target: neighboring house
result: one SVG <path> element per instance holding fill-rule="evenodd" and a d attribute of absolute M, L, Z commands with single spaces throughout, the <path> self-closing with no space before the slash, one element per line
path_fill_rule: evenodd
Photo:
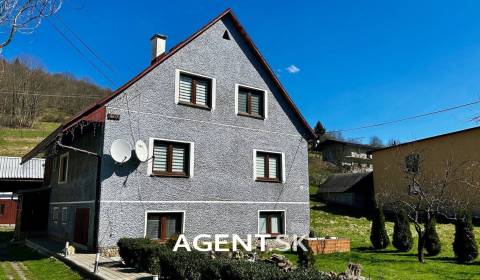
<path fill-rule="evenodd" d="M 313 132 L 247 34 L 231 11 L 227 10 L 168 52 L 164 52 L 166 37 L 157 35 L 152 38 L 154 56 L 151 65 L 122 87 L 66 122 L 24 157 L 24 162 L 41 151 L 47 153 L 48 180 L 51 187 L 50 203 L 49 236 L 61 241 L 73 241 L 75 245 L 89 249 L 99 247 L 103 254 L 115 250 L 116 242 L 123 237 L 145 237 L 164 240 L 177 233 L 185 233 L 188 239 L 200 234 L 238 234 L 242 236 L 259 233 L 308 235 L 310 224 L 308 166 L 308 141 L 314 138 Z M 146 141 L 149 149 L 149 161 L 141 163 L 135 157 L 122 164 L 115 163 L 110 154 L 110 147 L 115 139 L 125 139 L 133 146 L 137 140 Z"/>
<path fill-rule="evenodd" d="M 319 200 L 330 204 L 334 204 L 365 210 L 369 210 L 372 206 L 374 201 L 373 192 L 373 172 L 365 172 L 363 173 L 358 173 L 336 174 L 330 176 L 325 182 L 325 183 L 319 186 L 317 196 Z"/>
<path fill-rule="evenodd" d="M 375 149 L 373 146 L 357 143 L 348 142 L 334 139 L 327 139 L 316 144 L 313 151 L 321 152 L 323 160 L 334 164 L 342 168 L 343 172 L 348 173 L 365 172 L 369 172 L 373 170 L 371 156 L 369 152 Z"/>
<path fill-rule="evenodd" d="M 38 190 L 42 188 L 43 182 L 44 168 L 45 160 L 36 158 L 30 160 L 28 163 L 21 165 L 21 158 L 17 157 L 0 157 L 0 224 L 5 224 L 16 225 L 16 234 L 21 234 L 21 227 L 24 233 L 32 230 L 37 231 L 46 230 L 45 224 L 47 220 L 48 206 L 44 203 L 48 202 L 48 198 L 42 200 L 42 196 L 38 194 Z M 29 196 L 32 191 L 36 192 Z"/>
<path fill-rule="evenodd" d="M 468 129 L 431 137 L 373 151 L 374 179 L 374 187 L 376 195 L 383 200 L 393 201 L 398 200 L 411 201 L 417 194 L 415 190 L 420 184 L 430 191 L 430 199 L 438 197 L 439 188 L 445 181 L 449 185 L 445 204 L 457 202 L 473 211 L 474 215 L 480 215 L 480 152 L 479 146 L 480 142 L 480 127 Z M 417 173 L 415 182 L 412 181 L 413 173 Z M 432 191 L 435 186 L 436 191 Z"/>

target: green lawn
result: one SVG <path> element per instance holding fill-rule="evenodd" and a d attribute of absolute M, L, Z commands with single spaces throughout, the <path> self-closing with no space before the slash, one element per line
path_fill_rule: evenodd
<path fill-rule="evenodd" d="M 12 128 L 0 127 L 0 155 L 5 156 L 21 156 L 30 150 L 59 126 L 59 123 L 45 122 L 38 122 L 34 128 L 28 129 Z"/>
<path fill-rule="evenodd" d="M 334 236 L 351 238 L 352 253 L 344 254 L 321 255 L 317 256 L 316 266 L 320 270 L 342 272 L 350 261 L 360 263 L 364 269 L 363 276 L 369 276 L 375 279 L 480 279 L 480 258 L 473 265 L 462 265 L 455 263 L 452 246 L 454 231 L 454 225 L 437 224 L 437 230 L 442 242 L 442 252 L 439 256 L 426 258 L 426 263 L 422 264 L 416 260 L 416 243 L 410 252 L 404 253 L 398 253 L 392 245 L 382 251 L 372 251 L 369 239 L 370 229 L 370 222 L 365 218 L 356 218 L 333 213 L 329 210 L 318 206 L 317 203 L 312 202 L 311 219 L 311 226 L 317 236 Z M 386 227 L 391 239 L 393 231 L 393 223 L 387 223 Z M 477 243 L 480 236 L 480 229 L 476 228 Z M 416 239 L 416 235 L 412 225 L 412 232 Z"/>
<path fill-rule="evenodd" d="M 10 240 L 13 232 L 0 229 L 0 280 L 7 279 L 11 279 L 15 280 L 24 278 L 31 280 L 48 280 L 57 279 L 74 280 L 83 279 L 80 275 L 73 271 L 66 265 L 52 257 L 49 257 L 39 254 L 27 247 L 22 245 L 11 245 L 5 241 Z"/>

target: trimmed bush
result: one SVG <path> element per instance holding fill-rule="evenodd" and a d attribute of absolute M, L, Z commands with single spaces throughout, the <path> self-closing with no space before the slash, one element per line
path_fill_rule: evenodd
<path fill-rule="evenodd" d="M 194 251 L 190 252 L 184 251 L 173 252 L 170 248 L 147 239 L 135 239 L 123 238 L 118 243 L 120 254 L 126 264 L 132 267 L 136 267 L 140 271 L 145 271 L 155 275 L 159 275 L 167 279 L 186 280 L 219 280 L 223 279 L 236 280 L 315 280 L 328 279 L 314 269 L 297 269 L 291 272 L 286 272 L 271 264 L 264 262 L 251 262 L 242 260 L 224 259 L 213 259 L 206 253 Z"/>
<path fill-rule="evenodd" d="M 276 267 L 270 264 L 259 262 L 250 262 L 239 260 L 231 260 L 223 262 L 220 269 L 221 279 L 238 280 L 245 280 L 249 279 L 262 280 L 277 280 L 286 279 L 286 275 L 287 273 Z"/>
<path fill-rule="evenodd" d="M 475 238 L 474 229 L 472 224 L 472 220 L 470 215 L 466 215 L 465 219 L 459 219 L 455 224 L 455 236 L 453 244 L 454 253 L 457 258 L 458 262 L 463 263 L 471 263 L 477 258 L 478 254 L 478 249 L 477 244 Z"/>
<path fill-rule="evenodd" d="M 373 213 L 371 231 L 370 239 L 373 247 L 375 249 L 385 249 L 389 244 L 390 243 L 388 235 L 385 228 L 385 218 L 383 212 L 383 210 L 379 207 L 377 207 L 374 211 Z"/>
<path fill-rule="evenodd" d="M 405 210 L 401 209 L 397 214 L 396 212 L 396 217 L 394 226 L 394 230 L 392 242 L 393 246 L 400 252 L 406 252 L 412 249 L 413 243 L 413 239 L 410 227 L 409 219 Z"/>
<path fill-rule="evenodd" d="M 138 269 L 138 270 L 142 270 L 142 268 L 136 266 L 142 262 L 140 259 L 141 257 L 141 248 L 147 246 L 151 246 L 155 244 L 152 240 L 144 238 L 122 238 L 116 243 L 119 248 L 119 253 L 126 265 L 130 267 L 134 267 Z"/>
<path fill-rule="evenodd" d="M 428 255 L 430 256 L 434 256 L 438 255 L 441 251 L 441 244 L 440 240 L 436 231 L 436 222 L 435 218 L 431 218 L 429 222 L 425 225 L 425 251 L 426 249 Z"/>

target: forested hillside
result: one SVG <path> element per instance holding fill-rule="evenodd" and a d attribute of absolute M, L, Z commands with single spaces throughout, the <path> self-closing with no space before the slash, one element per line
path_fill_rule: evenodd
<path fill-rule="evenodd" d="M 22 156 L 60 125 L 59 124 L 93 102 L 109 93 L 109 89 L 103 89 L 84 79 L 79 79 L 68 73 L 49 73 L 31 58 L 22 58 L 11 61 L 0 60 L 0 156 Z"/>
<path fill-rule="evenodd" d="M 21 58 L 10 61 L 0 60 L 0 126 L 12 128 L 33 128 L 37 122 L 50 122 L 59 123 L 76 113 L 89 104 L 109 93 L 109 90 L 101 88 L 89 81 L 76 78 L 71 74 L 65 73 L 52 74 L 47 72 L 37 63 L 33 59 Z"/>

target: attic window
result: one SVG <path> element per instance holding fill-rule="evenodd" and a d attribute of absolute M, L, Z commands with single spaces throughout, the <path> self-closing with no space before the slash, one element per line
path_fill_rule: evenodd
<path fill-rule="evenodd" d="M 230 40 L 230 35 L 228 31 L 226 29 L 222 37 L 224 38 L 222 39 L 229 40 Z"/>

